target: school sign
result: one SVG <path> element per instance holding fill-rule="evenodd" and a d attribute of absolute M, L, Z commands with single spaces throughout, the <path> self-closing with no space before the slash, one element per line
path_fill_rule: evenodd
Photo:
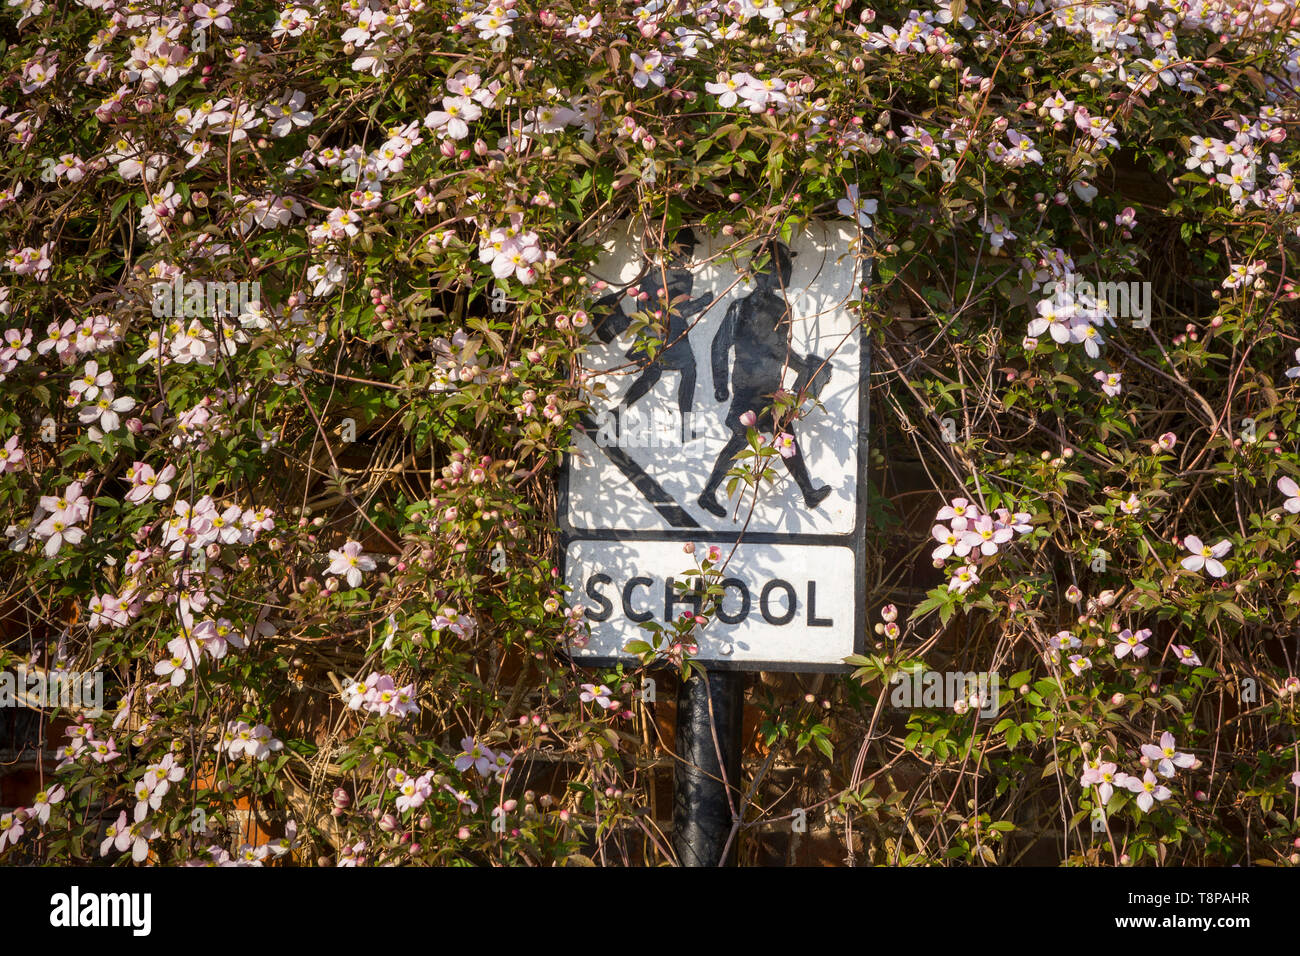
<path fill-rule="evenodd" d="M 719 546 L 728 560 L 721 582 L 723 597 L 698 635 L 698 658 L 717 670 L 841 670 L 843 657 L 863 651 L 865 572 L 863 558 L 868 417 L 866 336 L 848 304 L 861 298 L 868 277 L 859 266 L 856 224 L 816 223 L 805 234 L 740 250 L 735 260 L 723 253 L 730 241 L 682 233 L 673 253 L 647 258 L 633 241 L 619 237 L 593 271 L 607 285 L 589 311 L 593 334 L 583 365 L 603 387 L 578 436 L 561 480 L 559 518 L 565 579 L 572 604 L 583 604 L 591 634 L 585 646 L 570 648 L 576 661 L 603 664 L 623 657 L 626 643 L 647 638 L 642 622 L 701 612 L 700 595 L 681 591 L 682 572 L 694 566 L 683 545 Z M 782 454 L 768 460 L 778 479 L 727 493 L 727 474 L 746 447 L 750 424 L 769 442 L 775 439 L 770 406 L 779 388 L 804 397 L 804 414 L 780 429 Z M 669 306 L 646 330 L 646 318 L 665 300 Z"/>

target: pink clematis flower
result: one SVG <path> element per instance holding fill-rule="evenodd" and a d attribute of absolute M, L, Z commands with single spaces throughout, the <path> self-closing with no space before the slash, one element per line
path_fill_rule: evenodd
<path fill-rule="evenodd" d="M 932 559 L 936 561 L 942 561 L 955 554 L 963 557 L 970 553 L 970 545 L 965 539 L 964 533 L 960 533 L 945 525 L 939 524 L 932 527 L 932 537 L 940 544 L 932 553 Z"/>
<path fill-rule="evenodd" d="M 163 795 L 153 790 L 145 780 L 141 779 L 135 783 L 133 793 L 137 801 L 134 811 L 134 820 L 138 823 L 143 821 L 151 811 L 156 811 L 160 807 Z"/>
<path fill-rule="evenodd" d="M 1054 659 L 1057 652 L 1067 651 L 1081 646 L 1082 641 L 1068 630 L 1061 630 L 1049 642 L 1049 646 L 1052 650 Z"/>
<path fill-rule="evenodd" d="M 1143 812 L 1150 812 L 1156 801 L 1163 801 L 1169 798 L 1172 794 L 1170 790 L 1161 784 L 1151 770 L 1147 768 L 1142 780 L 1129 775 L 1125 782 L 1126 789 L 1138 794 L 1136 803 Z"/>
<path fill-rule="evenodd" d="M 972 564 L 966 564 L 954 574 L 948 585 L 951 592 L 963 594 L 980 581 L 976 567 Z"/>
<path fill-rule="evenodd" d="M 980 514 L 979 507 L 962 497 L 951 499 L 950 504 L 940 509 L 936 516 L 936 521 L 943 521 L 955 518 L 970 520 L 977 518 Z"/>
<path fill-rule="evenodd" d="M 996 524 L 990 515 L 979 515 L 964 534 L 963 542 L 969 545 L 971 551 L 978 549 L 985 556 L 995 555 L 1001 545 L 1011 540 L 1014 534 L 1011 528 L 1000 524 Z"/>
<path fill-rule="evenodd" d="M 121 852 L 125 852 L 129 847 L 134 862 L 139 863 L 144 862 L 148 855 L 151 841 L 161 835 L 161 831 L 153 824 L 141 821 L 137 821 L 123 830 L 119 830 L 113 846 Z"/>
<path fill-rule="evenodd" d="M 409 777 L 401 784 L 396 802 L 396 807 L 399 812 L 404 812 L 409 809 L 417 809 L 422 806 L 432 793 L 431 774 L 426 774 L 418 778 Z"/>
<path fill-rule="evenodd" d="M 1277 486 L 1287 498 L 1283 506 L 1288 513 L 1300 513 L 1300 487 L 1294 479 L 1284 476 L 1278 480 Z"/>
<path fill-rule="evenodd" d="M 1103 807 L 1108 804 L 1118 782 L 1116 773 L 1117 765 L 1112 762 L 1103 762 L 1094 767 L 1089 767 L 1082 776 L 1080 781 L 1083 787 L 1097 786 L 1097 795 L 1098 805 Z"/>
<path fill-rule="evenodd" d="M 845 217 L 855 219 L 862 228 L 870 228 L 873 222 L 871 217 L 876 214 L 878 207 L 878 199 L 861 200 L 858 184 L 852 184 L 847 187 L 846 196 L 838 201 L 836 208 L 839 213 Z"/>
<path fill-rule="evenodd" d="M 105 838 L 101 844 L 101 856 L 107 856 L 110 851 L 117 843 L 121 835 L 128 832 L 129 826 L 126 811 L 122 810 L 116 822 L 107 825 Z"/>
<path fill-rule="evenodd" d="M 192 669 L 200 658 L 200 648 L 195 640 L 180 635 L 167 644 L 168 657 L 154 665 L 154 672 L 157 676 L 166 678 L 172 686 L 179 687 L 185 682 L 188 671 Z"/>
<path fill-rule="evenodd" d="M 104 388 L 96 400 L 82 408 L 78 416 L 80 422 L 92 426 L 92 434 L 95 426 L 103 433 L 115 432 L 121 425 L 121 414 L 133 410 L 136 405 L 135 399 L 129 396 L 115 397 L 111 388 Z"/>
<path fill-rule="evenodd" d="M 492 766 L 495 755 L 487 746 L 480 743 L 473 737 L 466 737 L 461 740 L 462 752 L 454 762 L 454 766 L 457 771 L 463 773 L 472 767 L 482 776 L 487 777 L 492 771 Z"/>
<path fill-rule="evenodd" d="M 68 523 L 62 518 L 56 515 L 52 515 L 43 522 L 36 526 L 35 531 L 45 539 L 43 551 L 46 557 L 54 557 L 59 551 L 64 543 L 75 545 L 81 542 L 84 537 L 84 530 Z"/>
<path fill-rule="evenodd" d="M 186 771 L 184 766 L 177 764 L 173 754 L 167 753 L 158 763 L 149 766 L 143 779 L 154 793 L 165 795 L 169 790 L 172 783 L 177 782 L 184 778 Z"/>
<path fill-rule="evenodd" d="M 111 737 L 106 741 L 88 741 L 89 752 L 92 760 L 99 763 L 107 763 L 121 756 L 116 747 L 115 738 Z"/>
<path fill-rule="evenodd" d="M 331 562 L 325 572 L 326 575 L 344 575 L 349 587 L 358 587 L 362 579 L 362 573 L 376 569 L 376 562 L 362 553 L 362 545 L 355 541 L 347 541 L 342 549 L 329 551 L 329 557 Z"/>
<path fill-rule="evenodd" d="M 1122 387 L 1122 373 L 1116 372 L 1105 372 L 1099 371 L 1094 374 L 1094 379 L 1100 383 L 1103 393 L 1109 397 L 1116 397 L 1121 393 Z"/>
<path fill-rule="evenodd" d="M 52 806 L 58 804 L 64 799 L 66 792 L 62 785 L 57 785 L 36 794 L 30 813 L 42 826 L 47 824 L 49 820 Z"/>
<path fill-rule="evenodd" d="M 584 702 L 589 703 L 593 702 L 597 704 L 603 709 L 609 708 L 611 704 L 610 693 L 610 689 L 604 685 L 583 684 L 580 699 Z"/>
<path fill-rule="evenodd" d="M 1142 755 L 1153 761 L 1157 761 L 1157 770 L 1159 774 L 1167 778 L 1175 776 L 1175 768 L 1186 769 L 1191 767 L 1196 763 L 1196 759 L 1193 755 L 1186 753 L 1181 753 L 1176 750 L 1176 741 L 1172 733 L 1166 731 L 1162 735 L 1158 746 L 1150 744 L 1144 744 L 1141 748 Z"/>
<path fill-rule="evenodd" d="M 470 813 L 477 813 L 479 808 L 477 803 L 472 799 L 466 791 L 457 791 L 449 784 L 443 783 L 443 789 L 454 796 L 463 811 L 466 807 Z"/>
<path fill-rule="evenodd" d="M 1144 657 L 1150 650 L 1144 643 L 1150 636 L 1152 632 L 1148 629 L 1144 629 L 1134 632 L 1127 628 L 1118 634 L 1114 652 L 1116 658 L 1121 659 L 1130 654 L 1136 659 Z"/>
<path fill-rule="evenodd" d="M 126 494 L 126 500 L 134 504 L 140 504 L 152 499 L 159 501 L 166 501 L 172 495 L 172 488 L 169 483 L 175 476 L 177 472 L 174 465 L 167 465 L 159 472 L 155 472 L 151 466 L 143 462 L 137 461 L 129 469 L 127 475 L 133 486 Z"/>
<path fill-rule="evenodd" d="M 72 382 L 70 388 L 71 394 L 86 402 L 93 402 L 102 389 L 109 387 L 113 381 L 113 375 L 111 371 L 105 370 L 101 372 L 96 361 L 92 360 L 85 364 L 82 375 Z"/>
<path fill-rule="evenodd" d="M 0 852 L 3 852 L 7 845 L 15 845 L 25 832 L 25 828 L 16 813 L 8 813 L 0 816 Z"/>
<path fill-rule="evenodd" d="M 1218 559 L 1224 557 L 1232 548 L 1230 541 L 1222 540 L 1211 548 L 1205 545 L 1200 538 L 1194 535 L 1189 535 L 1184 539 L 1183 546 L 1192 553 L 1181 561 L 1182 568 L 1197 573 L 1203 568 L 1213 577 L 1218 578 L 1225 576 L 1228 570 Z"/>
<path fill-rule="evenodd" d="M 89 515 L 89 498 L 83 494 L 82 482 L 72 482 L 61 495 L 46 495 L 39 498 L 39 505 L 50 515 L 71 524 L 79 522 Z"/>
<path fill-rule="evenodd" d="M 25 453 L 19 446 L 18 435 L 10 437 L 0 449 L 0 474 L 6 474 L 20 470 L 24 467 Z"/>

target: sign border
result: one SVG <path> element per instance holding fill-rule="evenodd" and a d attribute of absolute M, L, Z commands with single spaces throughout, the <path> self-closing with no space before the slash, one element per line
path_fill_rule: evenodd
<path fill-rule="evenodd" d="M 866 525 L 870 490 L 867 483 L 870 397 L 870 346 L 865 321 L 859 324 L 859 391 L 857 503 L 853 528 L 848 534 L 811 533 L 794 535 L 772 532 L 713 531 L 705 529 L 667 529 L 644 531 L 601 529 L 576 529 L 568 522 L 569 478 L 572 455 L 563 456 L 557 483 L 556 526 L 558 531 L 556 564 L 562 582 L 566 581 L 568 545 L 576 541 L 698 541 L 705 539 L 712 543 L 793 544 L 849 547 L 853 551 L 855 564 L 853 578 L 855 623 L 852 654 L 864 655 L 866 648 Z M 700 662 L 709 671 L 815 673 L 846 674 L 854 669 L 852 665 L 803 662 L 704 659 Z M 560 655 L 579 667 L 613 667 L 619 664 L 636 666 L 635 658 L 577 656 L 568 648 L 561 648 Z M 865 285 L 869 286 L 874 270 L 868 265 Z M 842 220 L 822 220 L 829 225 Z"/>

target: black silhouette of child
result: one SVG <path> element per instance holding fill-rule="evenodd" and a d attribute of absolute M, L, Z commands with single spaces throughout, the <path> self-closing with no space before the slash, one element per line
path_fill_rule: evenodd
<path fill-rule="evenodd" d="M 770 253 L 771 260 L 763 271 L 756 273 L 757 289 L 732 303 L 712 343 L 711 360 L 717 402 L 728 399 L 728 356 L 734 346 L 735 358 L 730 378 L 733 399 L 724 424 L 733 433 L 719 454 L 708 481 L 697 502 L 702 508 L 722 518 L 727 512 L 715 497 L 737 453 L 747 445 L 747 428 L 741 421 L 741 415 L 751 410 L 760 415 L 757 424 L 761 431 L 775 432 L 772 410 L 758 411 L 771 404 L 774 394 L 783 387 L 783 371 L 788 366 L 796 371 L 795 394 L 807 387 L 815 397 L 829 378 L 829 364 L 815 356 L 799 357 L 790 351 L 788 336 L 791 311 L 783 291 L 791 279 L 793 253 L 784 243 L 772 242 L 756 251 L 751 263 Z M 814 488 L 797 441 L 791 456 L 783 459 L 809 510 L 816 509 L 832 490 L 827 484 Z M 793 424 L 785 426 L 793 436 Z"/>
<path fill-rule="evenodd" d="M 691 230 L 686 229 L 677 235 L 680 251 L 669 256 L 662 266 L 651 264 L 639 289 L 648 295 L 648 301 L 638 309 L 660 310 L 669 317 L 662 350 L 654 357 L 643 345 L 634 345 L 626 354 L 627 359 L 645 366 L 623 399 L 623 406 L 630 407 L 652 389 L 667 368 L 679 373 L 678 402 L 684 424 L 692 406 L 697 374 L 696 362 L 688 337 L 688 318 L 706 308 L 714 299 L 708 294 L 691 300 L 694 277 L 688 265 L 697 240 Z M 622 290 L 597 299 L 591 307 L 594 331 L 602 342 L 608 343 L 630 326 L 631 316 L 620 307 L 625 294 Z"/>

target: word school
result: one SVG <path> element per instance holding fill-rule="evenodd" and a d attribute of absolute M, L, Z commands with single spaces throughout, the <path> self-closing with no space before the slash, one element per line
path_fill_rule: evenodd
<path fill-rule="evenodd" d="M 736 625 L 746 620 L 755 608 L 767 624 L 782 626 L 793 622 L 800 610 L 796 586 L 787 580 L 776 578 L 766 582 L 757 590 L 757 601 L 747 582 L 729 576 L 718 583 L 728 604 L 719 603 L 713 610 L 719 620 L 728 625 Z M 642 623 L 655 618 L 654 609 L 636 606 L 646 603 L 658 605 L 656 580 L 650 576 L 637 575 L 629 578 L 614 594 L 620 599 L 622 614 L 631 622 Z M 703 596 L 698 590 L 681 590 L 672 576 L 662 581 L 663 621 L 671 621 L 680 607 L 690 607 L 694 614 L 699 615 L 710 609 L 703 607 Z M 602 572 L 590 575 L 586 581 L 585 590 L 587 597 L 595 601 L 598 609 L 585 611 L 587 619 L 599 622 L 607 621 L 615 611 L 615 605 L 603 590 L 615 582 L 611 576 Z M 831 627 L 835 622 L 829 618 L 819 617 L 817 610 L 817 582 L 807 580 L 803 607 L 805 624 L 809 627 Z"/>

